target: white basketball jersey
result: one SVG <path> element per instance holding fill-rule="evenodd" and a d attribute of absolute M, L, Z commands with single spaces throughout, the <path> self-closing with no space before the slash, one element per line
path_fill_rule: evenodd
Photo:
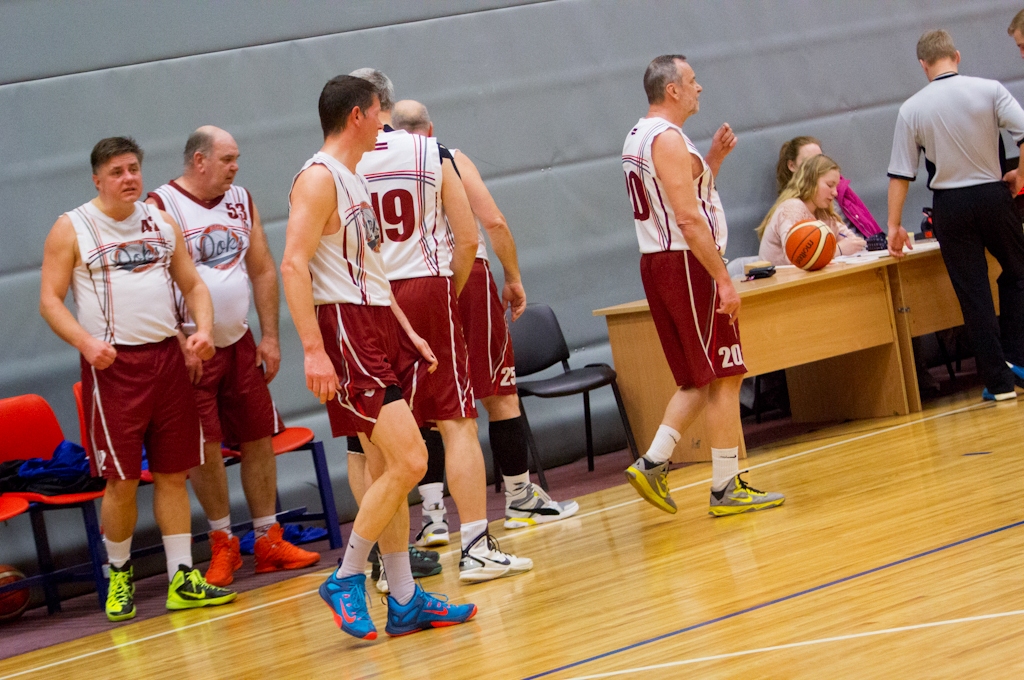
<path fill-rule="evenodd" d="M 485 237 L 483 228 L 479 221 L 477 221 L 478 231 L 478 246 L 476 256 L 477 259 L 482 259 L 489 262 L 489 259 Z"/>
<path fill-rule="evenodd" d="M 701 159 L 702 171 L 694 180 L 699 207 L 712 233 L 720 254 L 724 254 L 727 243 L 727 228 L 724 213 L 710 168 L 699 152 L 681 128 L 659 117 L 642 118 L 627 136 L 623 149 L 622 160 L 628 192 L 633 206 L 635 224 L 641 253 L 648 253 L 690 249 L 676 221 L 673 210 L 667 199 L 660 178 L 656 175 L 651 150 L 654 139 L 665 131 L 674 130 L 682 136 L 690 152 Z"/>
<path fill-rule="evenodd" d="M 67 214 L 74 227 L 82 262 L 73 269 L 72 290 L 76 303 L 78 321 L 93 337 L 112 344 L 137 345 L 160 342 L 176 334 L 178 323 L 175 307 L 173 283 L 169 271 L 170 260 L 175 248 L 175 232 L 154 207 L 137 201 L 133 214 L 124 221 L 116 221 L 88 202 Z"/>
<path fill-rule="evenodd" d="M 389 280 L 396 280 L 434 276 L 450 277 L 454 241 L 442 211 L 441 198 L 442 174 L 440 153 L 437 140 L 401 130 L 380 132 L 374 151 L 364 154 L 356 170 L 365 178 L 369 186 L 373 208 L 381 224 L 382 236 L 382 253 Z"/>
<path fill-rule="evenodd" d="M 158 188 L 148 195 L 157 200 L 159 206 L 173 217 L 182 229 L 187 249 L 210 292 L 214 309 L 213 341 L 217 348 L 230 346 L 242 338 L 248 327 L 248 315 L 250 304 L 250 288 L 245 262 L 253 223 L 251 198 L 245 189 L 232 185 L 223 196 L 208 201 L 197 198 L 173 181 Z M 176 288 L 178 308 L 186 332 L 194 332 L 194 326 L 180 293 Z"/>
<path fill-rule="evenodd" d="M 373 211 L 366 182 L 362 177 L 353 173 L 338 160 L 323 152 L 318 152 L 305 163 L 299 174 L 314 164 L 322 165 L 332 172 L 335 184 L 341 227 L 337 233 L 322 236 L 309 265 L 312 281 L 312 289 L 315 305 L 342 303 L 376 306 L 391 306 L 391 291 L 380 252 L 381 238 L 380 228 Z"/>

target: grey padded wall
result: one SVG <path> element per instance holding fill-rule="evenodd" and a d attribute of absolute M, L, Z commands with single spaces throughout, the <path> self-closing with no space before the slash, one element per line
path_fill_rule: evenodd
<path fill-rule="evenodd" d="M 96 0 L 69 3 L 23 0 L 0 4 L 0 397 L 36 391 L 52 402 L 70 439 L 78 439 L 70 386 L 78 374 L 77 354 L 54 336 L 37 314 L 39 270 L 45 233 L 59 215 L 94 196 L 87 159 L 92 145 L 104 135 L 132 134 L 146 150 L 144 173 L 148 190 L 178 175 L 186 135 L 201 124 L 215 124 L 233 132 L 243 152 L 238 182 L 252 190 L 278 260 L 282 253 L 289 180 L 320 143 L 316 98 L 328 77 L 364 66 L 380 67 L 393 78 L 400 98 L 416 98 L 429 105 L 439 138 L 475 159 L 515 232 L 530 299 L 552 304 L 573 348 L 607 342 L 604 324 L 590 310 L 641 297 L 636 242 L 619 159 L 623 137 L 646 109 L 641 82 L 644 67 L 657 53 L 686 53 L 704 89 L 700 111 L 685 128 L 702 149 L 723 120 L 732 124 L 741 141 L 720 172 L 719 185 L 730 228 L 729 257 L 756 253 L 755 227 L 774 198 L 774 167 L 780 143 L 797 134 L 817 135 L 884 226 L 887 158 L 898 104 L 926 83 L 914 56 L 915 41 L 926 28 L 948 27 L 964 57 L 962 72 L 1002 80 L 1019 97 L 1024 66 L 1004 28 L 1020 6 L 1014 2 L 779 1 L 649 2 L 618 0 L 391 2 L 289 2 L 253 1 L 142 3 Z M 282 314 L 283 370 L 271 388 L 283 412 L 327 434 L 321 408 L 305 390 L 300 349 L 286 312 Z M 913 186 L 904 219 L 911 226 L 930 199 L 921 179 Z M 341 461 L 341 447 L 331 443 L 332 455 Z"/>

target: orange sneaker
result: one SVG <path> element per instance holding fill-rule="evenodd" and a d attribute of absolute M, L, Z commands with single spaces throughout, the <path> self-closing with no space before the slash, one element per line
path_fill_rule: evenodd
<path fill-rule="evenodd" d="M 283 539 L 283 530 L 280 524 L 276 523 L 268 529 L 266 534 L 255 541 L 254 551 L 255 559 L 255 573 L 263 573 L 287 569 L 298 569 L 310 566 L 320 561 L 320 554 L 299 548 Z"/>
<path fill-rule="evenodd" d="M 233 583 L 233 573 L 242 566 L 238 537 L 234 536 L 229 537 L 225 531 L 213 531 L 209 534 L 212 551 L 211 561 L 205 576 L 205 580 L 212 585 L 223 587 Z"/>

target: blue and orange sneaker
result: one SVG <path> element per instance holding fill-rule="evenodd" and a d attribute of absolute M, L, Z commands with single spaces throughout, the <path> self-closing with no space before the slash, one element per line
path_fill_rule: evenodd
<path fill-rule="evenodd" d="M 342 578 L 338 578 L 336 570 L 319 588 L 319 594 L 331 609 L 335 623 L 344 632 L 362 640 L 376 640 L 377 631 L 369 615 L 366 603 L 367 597 L 364 574 L 358 574 Z"/>
<path fill-rule="evenodd" d="M 475 604 L 455 605 L 449 604 L 445 595 L 426 593 L 417 583 L 415 594 L 407 605 L 400 605 L 390 594 L 387 599 L 388 607 L 388 619 L 385 630 L 389 636 L 401 636 L 433 628 L 457 625 L 465 622 L 476 616 L 477 608 Z"/>

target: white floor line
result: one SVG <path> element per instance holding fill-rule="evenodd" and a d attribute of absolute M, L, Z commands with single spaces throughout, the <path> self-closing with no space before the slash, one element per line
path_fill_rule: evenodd
<path fill-rule="evenodd" d="M 0 680 L 19 677 L 80 660 L 125 647 L 137 644 L 192 628 L 212 623 L 317 593 L 313 590 L 226 614 L 178 628 L 173 629 L 54 662 L 45 665 L 4 676 L 0 676 Z M 970 406 L 885 428 L 814 448 L 748 467 L 750 469 L 764 467 L 804 456 L 838 446 L 876 436 L 922 423 L 993 405 L 984 403 Z M 574 516 L 573 519 L 579 519 L 600 514 L 643 501 L 640 497 L 635 499 Z M 560 524 L 556 522 L 526 528 L 503 535 L 501 541 L 507 541 L 534 531 Z M 671 489 L 677 491 L 697 486 L 710 484 L 710 478 Z M 309 577 L 315 574 L 302 575 Z"/>
<path fill-rule="evenodd" d="M 911 625 L 803 641 L 689 659 L 654 665 L 581 676 L 575 676 L 570 680 L 590 680 L 630 674 L 638 674 L 642 672 L 676 667 L 775 651 L 876 636 L 886 635 L 944 626 L 1024 615 L 1024 610 L 1008 611 Z"/>
<path fill-rule="evenodd" d="M 994 407 L 991 403 L 982 403 L 969 406 L 884 428 L 806 450 L 754 465 L 746 466 L 743 470 L 752 470 L 786 462 L 821 451 L 877 436 L 923 423 L 969 411 Z M 616 509 L 645 501 L 640 497 L 588 512 L 576 515 L 568 519 L 580 519 L 604 513 Z M 524 535 L 546 528 L 557 526 L 560 522 L 551 522 L 505 533 L 501 537 L 501 541 L 505 542 Z M 711 485 L 711 477 L 670 489 L 671 493 L 699 486 Z"/>
<path fill-rule="evenodd" d="M 0 677 L 0 680 L 6 680 L 30 674 L 88 658 L 111 651 L 178 633 L 185 630 L 209 624 L 283 603 L 318 593 L 314 590 L 288 596 L 278 600 L 257 605 L 241 610 L 234 611 L 205 620 L 182 626 L 114 645 L 57 661 L 44 665 Z"/>

